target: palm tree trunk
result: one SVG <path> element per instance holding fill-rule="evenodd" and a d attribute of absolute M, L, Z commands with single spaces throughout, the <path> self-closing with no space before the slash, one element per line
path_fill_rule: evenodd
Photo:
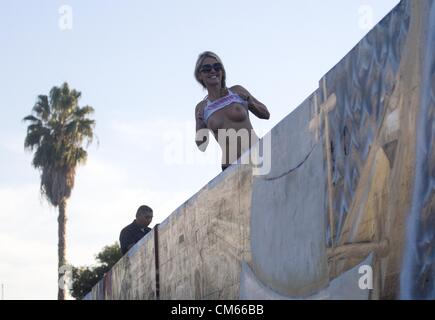
<path fill-rule="evenodd" d="M 66 296 L 66 290 L 64 278 L 66 269 L 65 270 L 66 264 L 66 224 L 67 220 L 66 213 L 66 199 L 63 199 L 59 205 L 58 228 L 58 300 L 65 300 Z"/>

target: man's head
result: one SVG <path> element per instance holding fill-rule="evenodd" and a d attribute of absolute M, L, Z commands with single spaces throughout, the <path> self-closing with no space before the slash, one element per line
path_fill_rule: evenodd
<path fill-rule="evenodd" d="M 153 217 L 153 210 L 149 207 L 145 205 L 143 205 L 139 207 L 136 214 L 136 222 L 143 228 L 147 227 L 151 222 Z"/>

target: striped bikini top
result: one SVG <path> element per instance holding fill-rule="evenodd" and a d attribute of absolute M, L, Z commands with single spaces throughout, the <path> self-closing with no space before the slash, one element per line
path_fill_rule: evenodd
<path fill-rule="evenodd" d="M 219 110 L 224 108 L 233 103 L 239 103 L 247 107 L 248 104 L 246 100 L 242 99 L 238 94 L 234 93 L 230 90 L 228 90 L 229 94 L 212 102 L 206 98 L 207 100 L 207 104 L 204 109 L 203 113 L 203 117 L 206 123 L 212 114 Z"/>

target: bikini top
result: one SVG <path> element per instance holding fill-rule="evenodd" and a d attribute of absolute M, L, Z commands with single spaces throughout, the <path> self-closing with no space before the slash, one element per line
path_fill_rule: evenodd
<path fill-rule="evenodd" d="M 230 90 L 228 90 L 229 94 L 212 102 L 208 100 L 208 96 L 204 99 L 207 99 L 207 104 L 204 109 L 203 113 L 203 117 L 206 123 L 208 119 L 209 119 L 211 115 L 217 111 L 222 109 L 233 103 L 239 103 L 247 107 L 248 105 L 247 101 L 241 98 L 238 94 L 234 93 Z"/>

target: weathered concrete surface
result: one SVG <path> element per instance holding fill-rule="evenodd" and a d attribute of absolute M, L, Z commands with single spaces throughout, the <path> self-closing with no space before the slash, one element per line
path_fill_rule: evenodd
<path fill-rule="evenodd" d="M 418 101 L 420 107 L 416 116 L 416 138 L 414 186 L 407 220 L 406 249 L 404 253 L 400 283 L 401 299 L 435 299 L 435 171 L 435 35 L 435 1 L 422 2 L 420 10 L 426 14 L 427 18 L 421 21 L 421 26 L 419 26 L 420 38 L 416 40 L 421 47 L 418 53 L 421 58 L 420 71 L 413 74 L 419 81 L 419 87 L 412 93 Z"/>
<path fill-rule="evenodd" d="M 309 131 L 309 124 L 314 115 L 315 107 L 315 96 L 313 95 L 296 110 L 287 117 L 272 130 L 272 169 L 269 174 L 254 177 L 252 193 L 251 224 L 252 268 L 259 280 L 283 295 L 296 296 L 305 296 L 311 294 L 327 284 L 329 279 L 327 265 L 325 234 L 325 220 L 323 215 L 325 196 L 325 175 L 322 144 L 316 138 L 316 134 Z"/>
<path fill-rule="evenodd" d="M 359 286 L 361 275 L 360 268 L 372 264 L 372 255 L 370 255 L 358 265 L 351 269 L 345 272 L 338 278 L 331 281 L 328 286 L 322 289 L 313 295 L 309 296 L 291 296 L 281 295 L 275 291 L 267 287 L 258 280 L 250 268 L 246 263 L 243 263 L 242 268 L 242 273 L 240 287 L 240 300 L 300 300 L 304 299 L 315 300 L 366 300 L 370 298 L 370 290 L 362 290 Z"/>
<path fill-rule="evenodd" d="M 365 299 L 435 299 L 435 42 L 435 2 L 430 0 L 402 0 L 360 43 L 320 80 L 318 89 L 300 106 L 271 131 L 271 171 L 262 176 L 248 166 L 231 166 L 185 203 L 160 225 L 159 257 L 160 295 L 161 299 L 271 299 L 336 299 L 340 298 Z M 154 237 L 148 234 L 86 297 L 92 299 L 155 299 Z M 373 269 L 373 290 L 356 289 L 356 272 L 364 264 Z"/>
<path fill-rule="evenodd" d="M 330 277 L 334 278 L 351 268 L 370 252 L 375 252 L 373 265 L 375 277 L 374 298 L 386 299 L 407 296 L 410 289 L 403 286 L 400 294 L 400 275 L 410 273 L 407 281 L 412 282 L 416 293 L 411 297 L 434 298 L 434 240 L 435 220 L 433 184 L 434 172 L 428 169 L 434 165 L 433 153 L 433 102 L 434 68 L 433 41 L 434 33 L 429 24 L 433 24 L 435 5 L 433 1 L 403 1 L 370 32 L 349 54 L 320 81 L 321 103 L 334 94 L 337 105 L 326 113 L 329 132 L 324 130 L 325 139 L 332 150 L 325 156 L 331 179 L 328 185 L 328 211 L 332 212 L 328 226 L 328 242 L 330 249 Z M 414 261 L 421 259 L 412 271 L 403 268 L 405 245 L 411 248 Z M 419 220 L 423 220 L 429 224 L 423 227 Z M 418 291 L 415 279 L 420 279 Z M 417 230 L 423 232 L 417 237 Z"/>
<path fill-rule="evenodd" d="M 154 246 L 154 233 L 155 229 L 152 230 L 133 247 L 129 251 L 104 277 L 92 290 L 85 298 L 89 300 L 154 300 L 156 297 L 156 276 Z"/>
<path fill-rule="evenodd" d="M 241 262 L 250 259 L 250 250 L 248 229 L 249 223 L 252 173 L 250 166 L 241 166 L 228 169 L 184 204 L 160 225 L 159 239 L 160 245 L 160 267 L 161 299 L 236 299 L 239 294 L 239 283 Z"/>
<path fill-rule="evenodd" d="M 233 166 L 217 177 L 181 206 L 159 226 L 159 269 L 160 299 L 237 299 L 239 295 L 240 274 L 242 261 L 250 260 L 249 223 L 251 199 L 252 171 L 250 166 Z M 107 276 L 88 294 L 87 299 L 156 299 L 155 278 L 154 236 L 151 232 L 138 243 L 118 262 Z M 111 283 L 112 291 L 108 290 L 107 283 Z"/>
<path fill-rule="evenodd" d="M 415 48 L 408 42 L 419 36 L 410 30 L 411 21 L 410 16 L 413 2 L 403 1 L 385 18 L 336 66 L 319 82 L 320 101 L 324 102 L 332 95 L 336 97 L 335 106 L 326 112 L 324 139 L 330 150 L 324 149 L 328 173 L 328 200 L 327 204 L 329 257 L 330 277 L 334 278 L 351 268 L 372 251 L 376 252 L 374 263 L 376 282 L 373 298 L 397 298 L 398 288 L 398 277 L 403 242 L 405 238 L 403 232 L 405 212 L 409 202 L 407 194 L 411 189 L 410 179 L 413 175 L 411 150 L 415 144 L 412 140 L 415 136 L 412 131 L 416 124 L 405 119 L 417 111 L 418 103 L 407 104 L 407 113 L 400 112 L 399 105 L 403 96 L 412 86 L 404 88 L 399 85 L 401 71 L 407 63 L 406 52 Z M 398 141 L 400 131 L 408 141 Z M 402 74 L 402 79 L 409 78 L 410 74 Z M 416 15 L 422 17 L 422 11 Z"/>

